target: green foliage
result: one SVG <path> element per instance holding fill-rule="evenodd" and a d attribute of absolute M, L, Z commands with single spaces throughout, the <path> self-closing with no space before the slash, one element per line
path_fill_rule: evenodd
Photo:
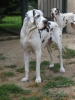
<path fill-rule="evenodd" d="M 33 1 L 29 1 L 28 4 L 28 10 L 35 9 L 39 8 L 38 7 L 38 2 L 35 0 Z"/>
<path fill-rule="evenodd" d="M 0 100 L 11 100 L 10 95 L 10 94 L 14 93 L 12 94 L 22 94 L 26 95 L 31 93 L 31 91 L 29 90 L 24 90 L 20 87 L 17 86 L 13 84 L 4 84 L 0 86 Z"/>
<path fill-rule="evenodd" d="M 35 72 L 36 68 L 36 61 L 30 61 L 30 70 L 34 70 Z"/>
<path fill-rule="evenodd" d="M 59 71 L 60 65 L 59 63 L 55 63 L 54 65 L 55 66 L 49 69 L 51 70 L 55 73 L 57 73 Z"/>
<path fill-rule="evenodd" d="M 66 52 L 63 52 L 63 58 L 66 59 L 74 58 L 75 56 L 75 50 L 70 49 L 66 47 L 65 50 L 66 48 Z"/>
<path fill-rule="evenodd" d="M 49 65 L 49 61 L 45 61 L 41 62 L 40 68 L 41 70 L 42 71 L 47 69 Z M 31 61 L 30 64 L 30 69 L 35 71 L 36 69 L 36 61 Z"/>
<path fill-rule="evenodd" d="M 20 29 L 22 24 L 21 17 L 22 16 L 7 16 L 1 20 L 0 26 L 1 28 L 10 29 Z"/>
<path fill-rule="evenodd" d="M 19 68 L 15 71 L 22 73 L 24 72 L 24 67 L 20 68 Z"/>
<path fill-rule="evenodd" d="M 49 78 L 47 82 L 44 87 L 45 88 L 57 88 L 64 87 L 68 87 L 75 84 L 73 80 L 72 79 L 60 76 L 56 76 L 58 77 L 50 77 L 50 80 Z"/>
<path fill-rule="evenodd" d="M 3 56 L 3 54 L 0 54 L 0 60 L 5 60 L 7 58 Z"/>
<path fill-rule="evenodd" d="M 4 72 L 4 76 L 13 77 L 14 75 L 14 73 L 12 72 Z"/>
<path fill-rule="evenodd" d="M 10 66 L 5 66 L 3 67 L 10 68 L 16 68 L 18 66 L 14 65 L 8 65 Z"/>
<path fill-rule="evenodd" d="M 22 98 L 19 100 L 42 100 L 42 98 L 41 97 L 33 96 L 32 97 L 26 98 Z"/>
<path fill-rule="evenodd" d="M 67 97 L 67 94 L 63 92 L 65 91 L 62 91 L 58 93 L 58 91 L 56 91 L 44 90 L 43 92 L 46 97 L 51 98 L 55 98 L 50 100 L 64 100 L 65 97 Z"/>

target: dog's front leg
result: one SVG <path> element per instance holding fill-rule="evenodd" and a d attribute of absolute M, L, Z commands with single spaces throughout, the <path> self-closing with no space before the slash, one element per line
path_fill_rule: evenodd
<path fill-rule="evenodd" d="M 24 52 L 24 58 L 25 70 L 25 77 L 20 81 L 25 82 L 29 80 L 29 64 L 30 56 L 28 52 Z"/>
<path fill-rule="evenodd" d="M 35 82 L 37 83 L 41 83 L 40 70 L 41 57 L 41 50 L 37 50 L 39 51 L 36 51 L 36 78 Z"/>

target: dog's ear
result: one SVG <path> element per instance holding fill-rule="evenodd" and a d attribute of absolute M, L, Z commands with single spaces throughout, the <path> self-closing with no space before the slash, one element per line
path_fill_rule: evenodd
<path fill-rule="evenodd" d="M 57 7 L 56 11 L 57 9 L 58 14 L 60 14 L 60 11 Z"/>
<path fill-rule="evenodd" d="M 30 17 L 30 22 L 33 23 L 34 23 L 34 19 L 35 13 L 35 9 L 33 9 L 32 12 L 32 17 Z"/>

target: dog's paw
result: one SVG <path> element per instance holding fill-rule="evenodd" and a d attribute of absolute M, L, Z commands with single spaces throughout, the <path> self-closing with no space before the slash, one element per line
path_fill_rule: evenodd
<path fill-rule="evenodd" d="M 29 81 L 29 79 L 25 77 L 26 78 L 22 78 L 22 80 L 20 81 L 25 82 Z"/>
<path fill-rule="evenodd" d="M 61 73 L 65 73 L 65 69 L 63 68 L 61 68 L 60 71 Z"/>
<path fill-rule="evenodd" d="M 35 83 L 41 83 L 41 78 L 36 78 Z"/>
<path fill-rule="evenodd" d="M 54 66 L 54 64 L 50 64 L 49 68 L 55 67 Z"/>

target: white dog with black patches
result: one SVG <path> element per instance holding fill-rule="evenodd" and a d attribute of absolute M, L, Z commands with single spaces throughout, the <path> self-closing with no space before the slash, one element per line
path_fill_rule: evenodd
<path fill-rule="evenodd" d="M 29 66 L 30 56 L 30 52 L 32 52 L 36 54 L 36 78 L 35 82 L 38 83 L 42 82 L 41 81 L 40 71 L 41 55 L 41 49 L 46 46 L 47 46 L 47 48 L 50 54 L 51 59 L 51 63 L 49 67 L 53 67 L 54 66 L 53 57 L 51 53 L 51 49 L 50 47 L 53 41 L 57 44 L 59 52 L 60 64 L 60 72 L 65 72 L 65 70 L 63 66 L 62 53 L 62 45 L 61 43 L 62 39 L 61 41 L 62 37 L 62 32 L 58 24 L 54 22 L 48 22 L 46 18 L 43 17 L 43 13 L 39 10 L 33 9 L 35 10 L 31 10 L 26 13 L 22 28 L 20 34 L 20 42 L 24 51 L 24 55 L 25 71 L 25 76 L 22 80 L 22 82 L 24 81 L 28 81 L 29 79 Z"/>
<path fill-rule="evenodd" d="M 60 27 L 62 30 L 67 24 L 71 23 L 72 28 L 75 29 L 75 14 L 73 13 L 60 13 L 59 9 L 55 8 L 54 7 L 51 11 L 51 14 L 54 19 L 54 20 Z"/>

